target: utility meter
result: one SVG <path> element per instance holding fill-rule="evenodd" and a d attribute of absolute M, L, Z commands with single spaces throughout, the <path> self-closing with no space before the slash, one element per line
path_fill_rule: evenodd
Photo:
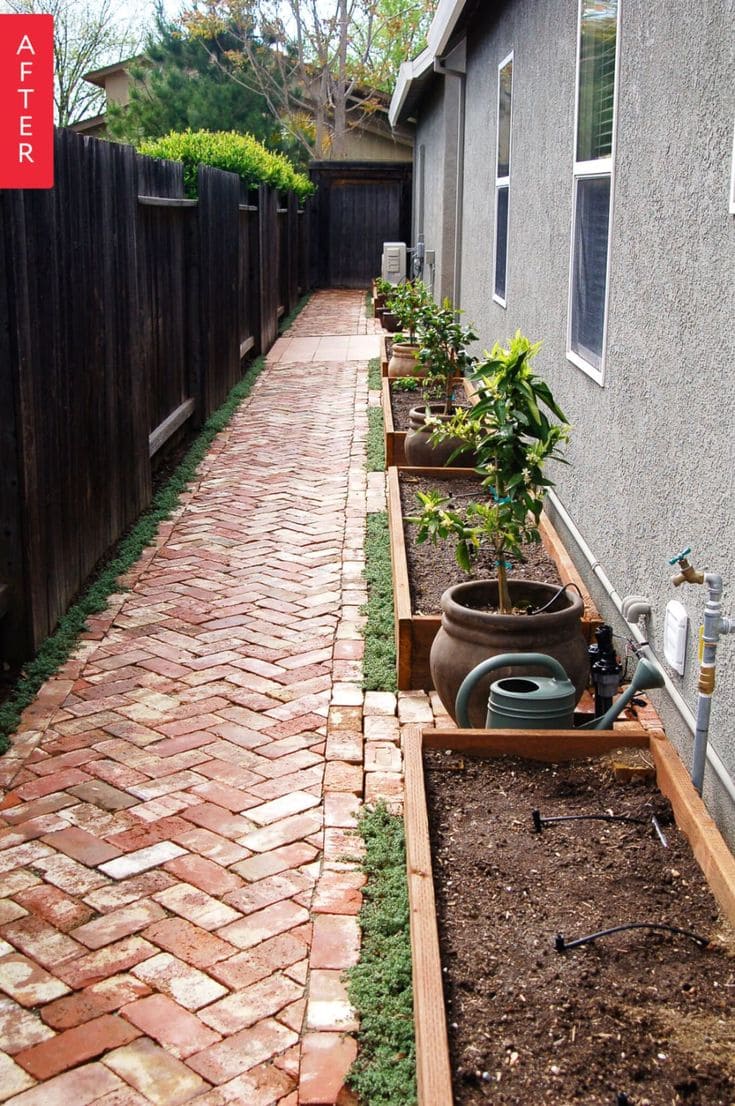
<path fill-rule="evenodd" d="M 381 273 L 383 279 L 389 281 L 395 285 L 406 279 L 406 265 L 407 253 L 406 244 L 402 242 L 384 242 L 383 247 Z"/>

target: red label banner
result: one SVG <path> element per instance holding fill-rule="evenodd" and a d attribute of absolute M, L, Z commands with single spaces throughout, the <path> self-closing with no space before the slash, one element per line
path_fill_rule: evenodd
<path fill-rule="evenodd" d="M 53 80 L 53 17 L 49 15 L 4 15 L 0 16 L 0 189 L 52 188 L 54 183 L 53 150 Z"/>

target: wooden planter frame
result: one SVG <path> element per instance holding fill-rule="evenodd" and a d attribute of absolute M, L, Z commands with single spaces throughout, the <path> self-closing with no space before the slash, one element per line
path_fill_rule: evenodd
<path fill-rule="evenodd" d="M 386 467 L 406 467 L 405 446 L 406 431 L 396 430 L 393 418 L 391 400 L 391 380 L 387 377 L 387 366 L 386 371 L 383 375 L 381 390 L 381 404 L 383 412 L 385 457 L 386 457 Z M 455 383 L 464 385 L 465 395 L 471 402 L 474 392 L 471 383 L 465 378 L 457 377 Z"/>
<path fill-rule="evenodd" d="M 417 1060 L 418 1106 L 453 1106 L 451 1075 L 425 791 L 422 754 L 424 748 L 458 750 L 481 756 L 513 755 L 554 763 L 603 754 L 627 745 L 648 750 L 654 762 L 657 787 L 671 803 L 676 823 L 689 841 L 693 853 L 724 915 L 735 926 L 735 860 L 695 789 L 677 753 L 663 734 L 647 732 L 635 723 L 621 723 L 614 730 L 598 731 L 440 730 L 411 725 L 403 733 L 405 784 L 405 823 Z"/>
<path fill-rule="evenodd" d="M 429 655 L 432 643 L 441 625 L 441 614 L 419 615 L 412 612 L 400 494 L 399 473 L 429 477 L 437 482 L 476 475 L 472 469 L 388 467 L 387 484 L 388 511 L 394 599 L 394 624 L 397 660 L 397 685 L 399 690 L 432 690 L 433 686 L 429 669 Z M 562 582 L 578 586 L 584 604 L 583 631 L 588 642 L 594 642 L 594 630 L 603 622 L 583 581 L 549 519 L 542 514 L 540 526 L 543 545 L 555 562 Z"/>

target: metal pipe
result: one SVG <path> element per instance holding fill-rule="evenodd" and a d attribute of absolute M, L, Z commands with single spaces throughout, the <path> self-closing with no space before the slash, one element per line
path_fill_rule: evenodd
<path fill-rule="evenodd" d="M 654 653 L 637 624 L 627 622 L 623 613 L 623 601 L 556 493 L 549 489 L 547 497 L 601 586 L 628 626 L 632 636 L 642 648 L 640 652 L 658 663 Z M 676 709 L 692 734 L 696 734 L 697 724 L 694 714 L 679 690 L 664 670 L 664 687 Z M 706 749 L 706 759 L 733 805 L 735 805 L 735 783 L 716 751 L 709 744 Z"/>
<path fill-rule="evenodd" d="M 708 590 L 708 596 L 704 612 L 703 645 L 698 686 L 695 735 L 692 768 L 692 782 L 698 792 L 702 793 L 707 752 L 712 697 L 715 685 L 716 650 L 721 634 L 732 633 L 735 629 L 735 622 L 721 616 L 721 600 L 723 588 L 722 577 L 717 574 L 705 573 L 703 581 Z"/>

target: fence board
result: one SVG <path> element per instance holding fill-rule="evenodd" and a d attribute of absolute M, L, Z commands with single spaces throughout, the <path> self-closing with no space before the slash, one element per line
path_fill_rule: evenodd
<path fill-rule="evenodd" d="M 240 181 L 236 175 L 200 165 L 198 183 L 199 199 L 198 216 L 199 226 L 200 326 L 204 337 L 203 354 L 203 404 L 205 416 L 215 410 L 223 401 L 240 376 L 239 331 L 239 215 Z"/>
<path fill-rule="evenodd" d="M 280 300 L 277 199 L 276 191 L 266 186 L 260 186 L 258 204 L 259 210 L 260 294 L 260 318 L 261 350 L 268 350 L 277 337 Z"/>
<path fill-rule="evenodd" d="M 193 217 L 195 209 L 147 202 L 138 206 L 138 272 L 142 337 L 149 402 L 149 433 L 150 435 L 191 397 L 191 370 L 185 310 L 185 251 L 187 247 L 186 223 Z M 178 163 L 137 156 L 137 188 L 139 197 L 175 201 L 184 199 L 183 165 Z"/>

